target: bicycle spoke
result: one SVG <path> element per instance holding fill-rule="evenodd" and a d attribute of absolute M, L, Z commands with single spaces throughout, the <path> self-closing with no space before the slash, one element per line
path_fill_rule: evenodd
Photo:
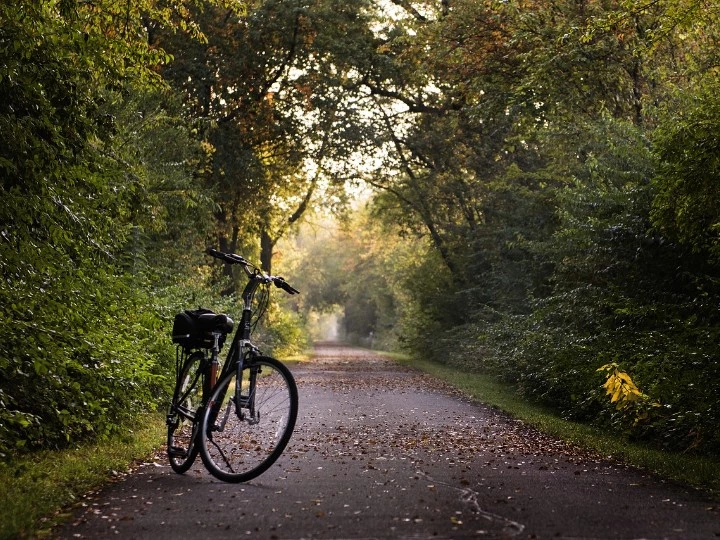
<path fill-rule="evenodd" d="M 216 448 L 221 457 L 222 457 L 223 461 L 231 473 L 235 472 L 230 461 L 227 458 L 221 447 L 211 438 L 209 438 L 210 443 Z"/>

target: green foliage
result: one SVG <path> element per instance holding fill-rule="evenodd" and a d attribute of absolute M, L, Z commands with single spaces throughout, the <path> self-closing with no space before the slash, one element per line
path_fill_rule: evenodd
<path fill-rule="evenodd" d="M 141 20 L 158 14 L 154 5 L 137 6 L 143 13 L 122 9 L 110 3 L 90 5 L 70 2 L 41 2 L 0 5 L 0 60 L 0 274 L 0 404 L 0 454 L 71 445 L 87 438 L 106 438 L 155 405 L 167 388 L 171 355 L 164 320 L 147 278 L 145 252 L 160 253 L 144 242 L 171 233 L 181 220 L 175 212 L 199 203 L 199 197 L 180 194 L 192 190 L 192 173 L 199 160 L 170 96 L 158 87 L 153 65 L 167 59 L 159 50 L 150 50 L 142 37 Z"/>
<path fill-rule="evenodd" d="M 655 139 L 656 149 L 660 162 L 655 182 L 659 193 L 653 204 L 652 216 L 655 224 L 665 234 L 698 252 L 709 252 L 716 257 L 720 254 L 720 192 L 720 145 L 717 134 L 720 129 L 720 80 L 716 73 L 710 73 L 698 91 L 678 100 L 662 125 L 657 131 Z"/>
<path fill-rule="evenodd" d="M 126 425 L 147 408 L 164 388 L 168 365 L 157 361 L 169 352 L 162 342 L 162 324 L 156 312 L 147 309 L 148 299 L 136 291 L 130 280 L 115 279 L 97 270 L 97 265 L 91 274 L 84 268 L 83 279 L 78 278 L 79 270 L 64 279 L 46 280 L 37 286 L 37 294 L 25 288 L 16 288 L 10 305 L 20 308 L 9 313 L 14 324 L 2 324 L 2 377 L 3 423 L 1 435 L 2 452 L 61 446 L 90 437 L 106 437 Z M 3 289 L 3 295 L 6 299 L 11 292 Z"/>
<path fill-rule="evenodd" d="M 568 417 L 606 423 L 623 430 L 633 426 L 633 436 L 646 436 L 672 448 L 701 447 L 704 451 L 717 452 L 717 398 L 713 397 L 718 381 L 716 374 L 717 358 L 710 344 L 718 320 L 713 305 L 717 296 L 717 268 L 658 235 L 650 226 L 650 208 L 654 193 L 649 180 L 655 168 L 647 144 L 636 127 L 606 120 L 604 129 L 594 132 L 586 127 L 587 142 L 580 153 L 585 159 L 575 171 L 575 182 L 557 193 L 561 220 L 553 236 L 529 247 L 552 264 L 551 290 L 533 300 L 530 314 L 507 315 L 483 332 L 483 363 L 515 382 L 523 393 L 560 409 Z M 664 405 L 645 421 L 628 423 L 625 413 L 606 407 L 599 395 L 595 370 L 612 358 L 620 358 L 639 380 L 638 385 Z"/>

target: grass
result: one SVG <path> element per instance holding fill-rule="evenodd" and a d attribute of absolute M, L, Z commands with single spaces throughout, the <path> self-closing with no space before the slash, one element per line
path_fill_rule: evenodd
<path fill-rule="evenodd" d="M 381 353 L 399 362 L 421 370 L 452 385 L 475 400 L 503 411 L 543 432 L 625 464 L 646 470 L 663 478 L 707 490 L 716 496 L 720 491 L 720 460 L 660 450 L 642 444 L 630 442 L 625 438 L 591 426 L 561 419 L 550 410 L 527 401 L 520 397 L 511 386 L 500 382 L 490 375 L 462 372 L 446 366 L 422 360 L 412 359 L 403 354 Z"/>
<path fill-rule="evenodd" d="M 311 351 L 307 351 L 305 352 L 292 355 L 288 355 L 278 356 L 278 357 L 282 362 L 290 365 L 300 363 L 311 361 L 312 355 Z"/>
<path fill-rule="evenodd" d="M 60 513 L 57 509 L 68 508 L 84 494 L 106 483 L 119 472 L 125 472 L 130 464 L 139 456 L 148 456 L 162 442 L 165 432 L 164 419 L 158 416 L 144 418 L 139 429 L 98 444 L 88 445 L 69 450 L 39 452 L 0 464 L 0 539 L 31 538 L 48 536 L 53 526 L 68 515 Z"/>

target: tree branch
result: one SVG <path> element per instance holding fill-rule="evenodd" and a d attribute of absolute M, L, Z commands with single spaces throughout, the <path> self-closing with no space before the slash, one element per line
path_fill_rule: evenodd
<path fill-rule="evenodd" d="M 404 104 L 408 107 L 408 112 L 439 115 L 443 115 L 450 111 L 456 111 L 462 108 L 462 104 L 451 102 L 442 107 L 436 107 L 428 105 L 418 100 L 415 100 L 399 92 L 382 88 L 371 83 L 369 79 L 369 75 L 365 75 L 360 83 L 369 89 L 371 95 L 394 99 Z"/>
<path fill-rule="evenodd" d="M 418 12 L 412 5 L 408 0 L 391 0 L 394 4 L 404 9 L 417 20 L 424 23 L 427 22 L 427 18 Z"/>
<path fill-rule="evenodd" d="M 369 89 L 372 96 L 377 96 L 391 98 L 401 102 L 407 106 L 409 112 L 416 113 L 422 113 L 439 115 L 443 115 L 449 110 L 456 110 L 460 107 L 453 105 L 449 108 L 433 107 L 412 99 L 398 92 L 379 87 L 369 82 L 369 78 L 366 74 L 361 83 Z"/>
<path fill-rule="evenodd" d="M 286 71 L 288 66 L 294 57 L 296 52 L 300 23 L 300 13 L 298 12 L 295 17 L 292 39 L 287 53 L 274 73 L 269 76 L 256 94 L 256 99 L 260 101 L 265 98 L 269 90 L 282 76 Z M 221 124 L 229 122 L 237 118 L 241 110 L 241 107 L 236 107 L 217 121 Z"/>
<path fill-rule="evenodd" d="M 418 179 L 410 164 L 404 155 L 400 141 L 395 134 L 392 128 L 391 120 L 382 106 L 378 106 L 381 112 L 386 128 L 390 134 L 392 140 L 404 169 L 410 181 L 410 186 L 417 196 L 417 202 L 413 202 L 409 198 L 402 196 L 398 198 L 407 204 L 417 212 L 428 231 L 438 252 L 452 274 L 457 275 L 457 268 L 451 257 L 446 243 L 436 226 L 433 220 L 433 214 L 431 210 L 428 206 L 424 194 L 420 192 L 418 185 Z M 398 196 L 397 190 L 393 190 L 386 186 L 385 189 Z"/>

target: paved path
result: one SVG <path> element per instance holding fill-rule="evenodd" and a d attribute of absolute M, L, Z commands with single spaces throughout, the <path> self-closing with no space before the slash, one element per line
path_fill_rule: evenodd
<path fill-rule="evenodd" d="M 161 455 L 84 501 L 73 520 L 56 531 L 57 538 L 242 538 L 292 539 L 431 538 L 460 538 L 707 539 L 720 538 L 720 505 L 702 495 L 585 454 L 530 429 L 486 407 L 473 404 L 441 383 L 360 350 L 327 345 L 318 348 L 313 362 L 292 367 L 300 390 L 300 413 L 295 434 L 285 454 L 266 474 L 247 484 L 223 484 L 204 472 L 200 459 L 185 476 L 173 473 Z"/>

